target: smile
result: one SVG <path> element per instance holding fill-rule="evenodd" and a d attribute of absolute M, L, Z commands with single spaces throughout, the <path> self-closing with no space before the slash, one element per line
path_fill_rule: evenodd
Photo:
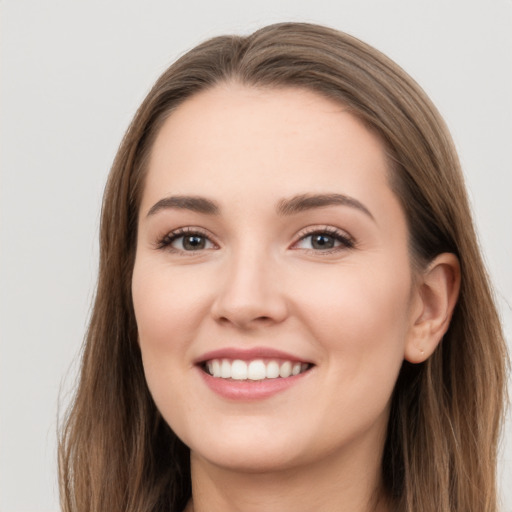
<path fill-rule="evenodd" d="M 269 379 L 287 378 L 298 375 L 305 372 L 310 368 L 310 364 L 287 360 L 282 361 L 274 360 L 255 359 L 250 361 L 238 359 L 219 359 L 217 358 L 206 361 L 203 366 L 203 370 L 211 376 L 215 378 L 236 380 L 241 381 L 261 381 Z"/>
<path fill-rule="evenodd" d="M 304 359 L 296 354 L 286 352 L 270 347 L 241 348 L 237 347 L 224 347 L 201 355 L 194 361 L 194 365 L 203 381 L 214 393 L 227 400 L 241 402 L 250 402 L 267 399 L 275 395 L 297 386 L 301 386 L 301 382 L 309 380 L 309 376 L 314 373 L 315 363 Z"/>

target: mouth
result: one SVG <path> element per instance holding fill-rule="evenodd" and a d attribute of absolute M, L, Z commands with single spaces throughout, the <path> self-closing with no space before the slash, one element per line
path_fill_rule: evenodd
<path fill-rule="evenodd" d="M 277 379 L 286 379 L 300 375 L 310 370 L 313 365 L 309 363 L 291 360 L 281 359 L 268 359 L 260 358 L 248 360 L 221 358 L 213 358 L 200 363 L 199 366 L 203 372 L 216 379 L 227 379 L 237 381 L 249 381 L 258 382 Z"/>
<path fill-rule="evenodd" d="M 289 353 L 269 347 L 254 347 L 250 348 L 226 347 L 201 355 L 194 363 L 205 384 L 217 395 L 230 402 L 252 402 L 266 399 L 301 385 L 300 383 L 308 381 L 315 364 L 299 357 L 295 354 Z"/>

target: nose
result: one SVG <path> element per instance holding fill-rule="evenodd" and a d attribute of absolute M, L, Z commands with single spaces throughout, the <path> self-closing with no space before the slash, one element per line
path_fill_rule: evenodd
<path fill-rule="evenodd" d="M 265 254 L 260 252 L 236 256 L 227 264 L 225 269 L 219 277 L 219 290 L 211 309 L 212 315 L 217 322 L 234 326 L 240 329 L 253 329 L 259 326 L 278 324 L 284 321 L 288 314 L 288 309 L 278 264 Z"/>

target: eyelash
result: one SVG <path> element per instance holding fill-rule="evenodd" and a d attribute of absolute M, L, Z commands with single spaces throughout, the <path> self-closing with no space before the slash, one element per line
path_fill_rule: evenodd
<path fill-rule="evenodd" d="M 308 238 L 317 235 L 326 235 L 334 239 L 335 242 L 339 242 L 340 246 L 322 250 L 318 249 L 303 249 L 309 252 L 326 255 L 349 249 L 353 249 L 356 245 L 354 240 L 344 232 L 336 228 L 330 226 L 326 226 L 322 228 L 315 227 L 307 228 L 299 234 L 299 239 L 293 244 L 292 248 Z"/>
<path fill-rule="evenodd" d="M 300 233 L 297 241 L 292 244 L 292 250 L 300 250 L 294 247 L 309 237 L 317 235 L 326 235 L 334 239 L 335 242 L 339 242 L 340 246 L 335 247 L 328 249 L 302 249 L 316 254 L 321 254 L 325 255 L 340 251 L 354 248 L 356 244 L 352 238 L 340 230 L 329 226 L 326 226 L 320 229 L 316 227 L 308 228 Z M 201 252 L 201 250 L 195 251 L 191 250 L 189 251 L 172 247 L 172 244 L 177 240 L 186 236 L 195 236 L 203 238 L 218 248 L 218 245 L 212 241 L 211 236 L 205 231 L 199 228 L 190 227 L 180 228 L 167 234 L 157 241 L 156 248 L 162 250 L 166 249 L 180 254 L 185 253 L 192 255 L 196 252 Z"/>
<path fill-rule="evenodd" d="M 191 255 L 195 252 L 201 252 L 199 251 L 189 251 L 172 247 L 172 243 L 181 238 L 187 236 L 195 236 L 203 238 L 207 240 L 216 247 L 218 245 L 211 240 L 211 236 L 205 231 L 199 228 L 193 227 L 187 227 L 185 228 L 180 228 L 167 234 L 158 241 L 156 245 L 157 249 L 164 249 L 169 250 L 172 252 L 186 253 L 190 253 Z"/>

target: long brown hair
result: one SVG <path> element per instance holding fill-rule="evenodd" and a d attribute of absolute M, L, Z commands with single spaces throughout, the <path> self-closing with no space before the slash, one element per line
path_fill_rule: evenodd
<path fill-rule="evenodd" d="M 373 48 L 348 35 L 323 27 L 308 24 L 288 23 L 266 27 L 247 37 L 230 36 L 214 38 L 192 49 L 163 73 L 138 110 L 117 153 L 106 187 L 101 220 L 99 278 L 93 311 L 86 339 L 78 389 L 62 430 L 59 455 L 62 507 L 65 512 L 147 512 L 183 510 L 191 491 L 188 450 L 161 418 L 145 383 L 130 290 L 135 251 L 137 218 L 149 152 L 161 125 L 183 101 L 200 91 L 230 80 L 257 87 L 303 87 L 340 102 L 382 138 L 389 152 L 391 185 L 402 203 L 408 222 L 412 263 L 421 267 L 441 252 L 453 252 L 460 260 L 462 280 L 459 299 L 448 332 L 430 360 L 420 365 L 404 363 L 394 391 L 382 467 L 384 483 L 397 511 L 446 512 L 497 511 L 496 473 L 497 443 L 502 418 L 505 390 L 507 353 L 486 272 L 479 251 L 459 163 L 450 135 L 436 109 L 417 84 L 401 68 Z"/>

